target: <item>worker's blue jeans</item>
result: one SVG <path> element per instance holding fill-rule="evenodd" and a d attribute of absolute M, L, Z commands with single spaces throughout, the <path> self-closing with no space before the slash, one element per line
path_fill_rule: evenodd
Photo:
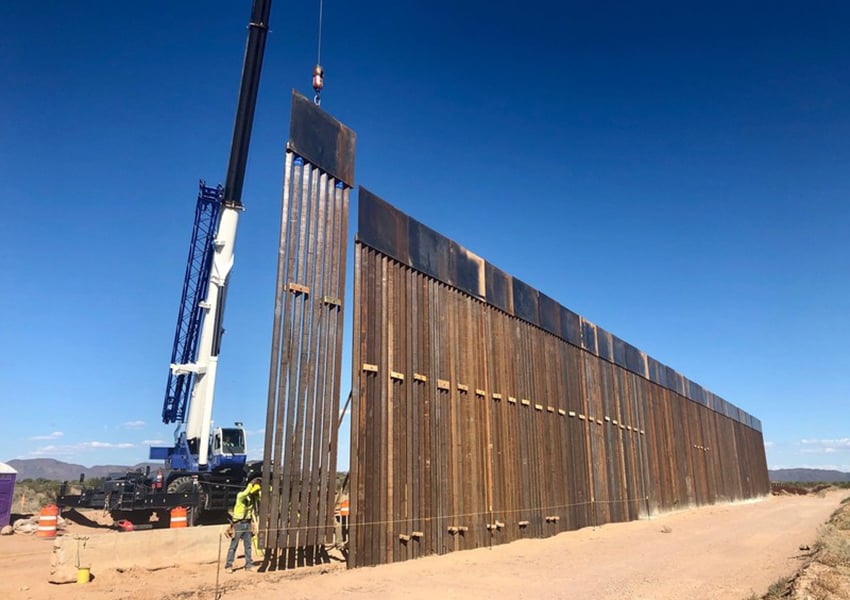
<path fill-rule="evenodd" d="M 250 520 L 245 520 L 234 523 L 234 535 L 230 542 L 230 545 L 226 557 L 225 568 L 232 567 L 235 557 L 236 550 L 240 539 L 243 541 L 244 552 L 245 556 L 245 569 L 252 568 L 253 566 L 251 550 L 252 532 L 252 524 Z"/>

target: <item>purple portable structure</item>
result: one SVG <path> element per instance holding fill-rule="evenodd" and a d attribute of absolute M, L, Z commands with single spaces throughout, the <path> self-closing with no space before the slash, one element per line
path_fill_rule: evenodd
<path fill-rule="evenodd" d="M 14 468 L 4 463 L 0 463 L 0 527 L 7 526 L 10 522 L 11 511 L 13 500 L 14 488 L 17 472 Z"/>

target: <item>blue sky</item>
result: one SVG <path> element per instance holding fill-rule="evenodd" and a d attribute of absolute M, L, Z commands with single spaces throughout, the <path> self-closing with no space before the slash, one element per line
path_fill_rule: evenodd
<path fill-rule="evenodd" d="M 357 181 L 420 220 L 763 420 L 769 467 L 822 466 L 850 471 L 850 349 L 850 202 L 850 8 L 844 3 L 637 3 L 343 2 L 327 1 L 322 56 L 327 78 L 323 106 L 358 133 Z M 2 186 L 0 330 L 0 459 L 48 457 L 84 464 L 128 464 L 145 460 L 149 444 L 170 441 L 173 429 L 159 421 L 198 180 L 224 180 L 250 1 L 83 2 L 0 2 L 0 182 Z M 243 199 L 247 210 L 240 221 L 214 414 L 219 424 L 243 420 L 252 435 L 252 456 L 259 457 L 265 410 L 282 164 L 292 87 L 308 92 L 316 50 L 317 2 L 278 2 L 272 17 Z M 342 432 L 340 465 L 348 466 L 347 432 Z"/>

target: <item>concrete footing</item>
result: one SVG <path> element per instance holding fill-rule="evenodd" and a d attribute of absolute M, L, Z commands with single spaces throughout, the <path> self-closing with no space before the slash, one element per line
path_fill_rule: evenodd
<path fill-rule="evenodd" d="M 69 583 L 77 581 L 78 567 L 89 567 L 93 576 L 111 570 L 123 570 L 136 567 L 151 570 L 166 568 L 189 562 L 196 563 L 214 562 L 218 557 L 219 543 L 226 526 L 217 525 L 186 528 L 127 532 L 113 532 L 88 536 L 80 535 L 68 535 L 57 538 L 54 543 L 49 579 L 50 583 Z M 225 538 L 222 542 L 225 550 L 229 540 Z"/>

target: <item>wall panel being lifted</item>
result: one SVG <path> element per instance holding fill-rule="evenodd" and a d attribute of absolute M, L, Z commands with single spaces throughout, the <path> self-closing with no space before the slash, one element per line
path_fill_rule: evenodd
<path fill-rule="evenodd" d="M 361 187 L 355 262 L 354 337 L 352 386 L 350 566 L 371 565 L 536 537 L 608 522 L 625 521 L 673 509 L 755 497 L 770 492 L 760 422 L 628 344 L 413 219 Z"/>
<path fill-rule="evenodd" d="M 284 179 L 263 464 L 263 500 L 260 505 L 259 545 L 265 549 L 265 567 L 272 569 L 314 563 L 324 559 L 325 544 L 332 540 L 341 360 L 348 201 L 353 178 L 355 134 L 302 96 L 293 92 L 290 134 L 285 157 Z"/>

